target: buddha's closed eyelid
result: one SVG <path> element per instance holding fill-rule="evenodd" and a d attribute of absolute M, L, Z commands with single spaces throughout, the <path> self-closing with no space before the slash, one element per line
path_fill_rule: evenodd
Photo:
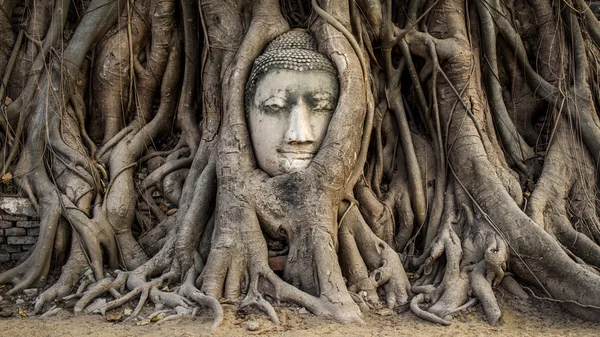
<path fill-rule="evenodd" d="M 336 108 L 336 103 L 333 99 L 329 98 L 313 98 L 311 101 L 311 105 L 313 109 L 313 110 L 320 111 L 332 111 Z"/>
<path fill-rule="evenodd" d="M 276 114 L 282 112 L 286 108 L 287 104 L 287 100 L 281 97 L 277 96 L 272 96 L 264 100 L 260 106 L 262 111 L 268 114 Z"/>
<path fill-rule="evenodd" d="M 277 96 L 272 96 L 268 98 L 261 103 L 262 106 L 274 106 L 283 107 L 287 105 L 287 101 L 285 98 Z"/>

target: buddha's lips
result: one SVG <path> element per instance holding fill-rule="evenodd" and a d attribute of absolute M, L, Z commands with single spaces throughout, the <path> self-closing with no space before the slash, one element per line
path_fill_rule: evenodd
<path fill-rule="evenodd" d="M 316 153 L 316 151 L 307 151 L 297 150 L 283 149 L 279 148 L 281 149 L 277 149 L 277 152 L 282 155 L 289 158 L 298 159 L 311 159 L 315 157 Z"/>

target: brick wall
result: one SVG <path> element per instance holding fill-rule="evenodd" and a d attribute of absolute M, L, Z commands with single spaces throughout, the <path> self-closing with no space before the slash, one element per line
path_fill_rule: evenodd
<path fill-rule="evenodd" d="M 39 222 L 36 210 L 27 198 L 7 197 L 0 196 L 0 262 L 17 261 L 36 243 L 39 232 Z"/>

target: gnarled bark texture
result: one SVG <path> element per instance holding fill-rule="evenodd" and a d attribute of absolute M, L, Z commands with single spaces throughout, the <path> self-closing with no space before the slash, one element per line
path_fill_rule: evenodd
<path fill-rule="evenodd" d="M 42 220 L 39 240 L 20 264 L 0 274 L 0 283 L 11 284 L 10 294 L 45 283 L 50 273 L 58 270 L 61 276 L 36 299 L 35 311 L 45 313 L 56 299 L 76 312 L 105 312 L 136 299 L 135 318 L 147 301 L 156 305 L 157 314 L 194 315 L 200 305 L 213 309 L 216 326 L 223 318 L 220 298 L 262 308 L 274 322 L 279 322 L 272 301 L 290 302 L 341 322 L 361 322 L 361 312 L 380 306 L 392 308 L 408 305 L 418 317 L 441 324 L 451 324 L 452 314 L 480 300 L 490 325 L 502 318 L 493 290 L 500 285 L 523 296 L 519 283 L 533 285 L 546 297 L 585 319 L 600 321 L 600 224 L 596 199 L 600 150 L 600 24 L 584 0 L 553 1 L 371 0 L 154 0 L 0 1 L 0 68 L 2 72 L 0 128 L 2 185 L 13 185 L 34 203 Z M 337 67 L 340 96 L 321 148 L 309 167 L 302 171 L 271 177 L 257 167 L 244 113 L 244 89 L 254 61 L 273 38 L 297 27 L 308 30 L 318 41 L 319 50 Z"/>

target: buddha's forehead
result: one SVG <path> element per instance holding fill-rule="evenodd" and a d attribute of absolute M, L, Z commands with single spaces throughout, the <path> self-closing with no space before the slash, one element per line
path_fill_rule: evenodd
<path fill-rule="evenodd" d="M 258 83 L 256 89 L 255 95 L 257 99 L 266 98 L 272 96 L 280 96 L 283 98 L 292 95 L 310 95 L 320 99 L 336 99 L 339 91 L 339 86 L 337 78 L 328 72 L 320 71 L 305 71 L 301 72 L 292 70 L 282 69 L 269 71 Z"/>

